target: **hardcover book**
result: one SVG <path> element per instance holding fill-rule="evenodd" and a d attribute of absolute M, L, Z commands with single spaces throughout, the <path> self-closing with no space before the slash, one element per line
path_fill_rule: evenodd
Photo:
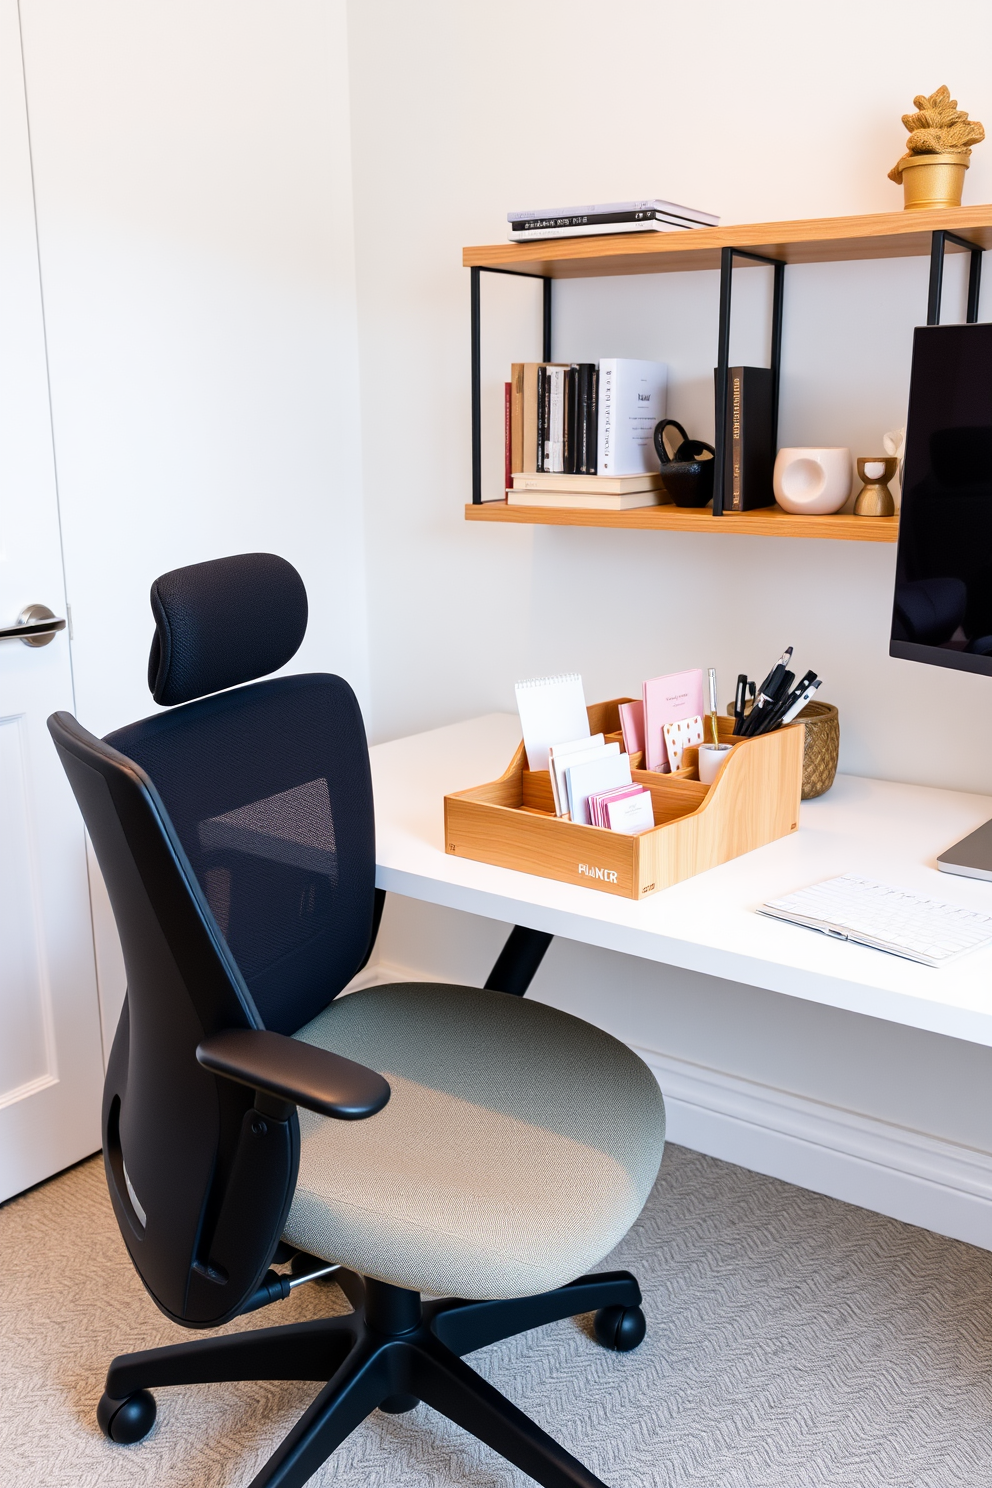
<path fill-rule="evenodd" d="M 523 471 L 530 468 L 524 464 L 524 388 L 526 363 L 513 363 L 511 369 L 510 441 L 511 446 L 510 467 L 511 474 Z"/>
<path fill-rule="evenodd" d="M 527 223 L 607 216 L 620 213 L 660 213 L 691 222 L 697 225 L 716 226 L 720 219 L 714 215 L 667 201 L 655 198 L 611 203 L 601 203 L 550 209 L 531 209 L 508 212 L 507 219 L 515 228 Z"/>
<path fill-rule="evenodd" d="M 644 766 L 647 770 L 668 772 L 670 767 L 664 732 L 664 725 L 703 714 L 703 685 L 701 669 L 692 669 L 684 672 L 666 675 L 644 682 L 642 690 L 645 761 Z"/>
<path fill-rule="evenodd" d="M 666 416 L 667 396 L 667 366 L 662 363 L 623 358 L 610 358 L 599 361 L 599 372 L 597 474 L 613 476 L 659 471 L 660 462 L 654 448 L 653 435 L 656 423 Z"/>
<path fill-rule="evenodd" d="M 736 513 L 773 505 L 775 501 L 772 484 L 775 450 L 773 426 L 773 374 L 770 368 L 731 367 L 728 374 L 727 405 L 725 433 L 723 513 Z"/>

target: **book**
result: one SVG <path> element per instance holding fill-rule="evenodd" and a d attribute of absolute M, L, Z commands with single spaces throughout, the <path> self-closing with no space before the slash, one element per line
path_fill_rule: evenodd
<path fill-rule="evenodd" d="M 667 367 L 664 363 L 622 358 L 609 358 L 600 360 L 599 370 L 597 474 L 606 477 L 660 471 L 660 462 L 654 447 L 653 437 L 655 424 L 666 416 L 667 398 Z"/>
<path fill-rule="evenodd" d="M 728 371 L 727 405 L 725 429 L 723 513 L 740 512 L 773 505 L 775 501 L 772 482 L 775 453 L 772 423 L 773 375 L 772 369 L 753 367 L 731 367 Z"/>
<path fill-rule="evenodd" d="M 546 369 L 547 403 L 547 421 L 544 450 L 544 471 L 559 474 L 563 472 L 565 400 L 565 367 L 556 365 Z"/>
<path fill-rule="evenodd" d="M 642 689 L 644 721 L 645 769 L 666 772 L 670 769 L 664 735 L 664 724 L 703 715 L 703 682 L 701 668 L 673 674 L 663 675 L 645 682 Z"/>
<path fill-rule="evenodd" d="M 598 367 L 592 363 L 583 363 L 578 366 L 576 377 L 576 442 L 574 472 L 579 475 L 596 476 Z"/>
<path fill-rule="evenodd" d="M 618 708 L 624 747 L 628 754 L 643 753 L 644 747 L 644 725 L 643 700 L 635 700 L 628 703 L 621 703 Z"/>
<path fill-rule="evenodd" d="M 547 371 L 546 364 L 538 364 L 536 391 L 537 400 L 536 431 L 537 444 L 536 453 L 536 470 L 540 472 L 545 470 L 545 456 L 547 437 L 547 428 L 548 406 Z"/>
<path fill-rule="evenodd" d="M 508 241 L 521 242 L 580 236 L 624 234 L 635 232 L 680 232 L 699 224 L 666 222 L 660 219 L 647 220 L 633 220 L 623 224 L 596 224 L 515 231 L 508 232 Z"/>
<path fill-rule="evenodd" d="M 658 198 L 608 203 L 604 203 L 549 209 L 533 209 L 512 211 L 507 214 L 508 222 L 516 224 L 557 218 L 590 217 L 629 212 L 661 212 L 705 226 L 718 226 L 719 217 Z"/>
<path fill-rule="evenodd" d="M 660 223 L 676 227 L 701 227 L 705 225 L 671 213 L 649 209 L 560 216 L 546 216 L 519 220 L 511 223 L 511 232 L 516 233 L 538 231 L 542 229 L 566 230 L 587 227 L 608 231 L 614 227 L 634 223 L 650 225 Z"/>
<path fill-rule="evenodd" d="M 535 362 L 523 363 L 522 412 L 522 450 L 520 471 L 525 472 L 537 472 L 537 462 L 538 438 L 538 380 L 539 364 Z"/>
<path fill-rule="evenodd" d="M 548 748 L 559 741 L 588 737 L 589 727 L 581 676 L 573 673 L 532 679 L 515 684 L 515 693 L 529 770 L 548 770 Z"/>
<path fill-rule="evenodd" d="M 579 367 L 574 364 L 565 370 L 565 396 L 563 450 L 563 474 L 574 475 L 576 468 L 576 452 L 578 425 L 578 401 Z"/>
<path fill-rule="evenodd" d="M 506 484 L 511 484 L 513 471 L 512 448 L 512 409 L 513 383 L 512 381 L 504 383 L 504 480 Z"/>
<path fill-rule="evenodd" d="M 511 444 L 510 470 L 511 474 L 524 471 L 528 468 L 524 463 L 524 399 L 525 363 L 514 363 L 511 367 L 511 399 L 510 422 Z"/>
<path fill-rule="evenodd" d="M 569 475 L 564 473 L 557 475 L 546 472 L 514 472 L 513 490 L 540 490 L 573 491 L 578 494 L 628 494 L 634 492 L 664 490 L 663 476 L 658 472 L 646 472 L 627 476 Z"/>
<path fill-rule="evenodd" d="M 661 493 L 657 491 L 636 492 L 625 494 L 598 494 L 584 495 L 569 491 L 558 491 L 547 489 L 538 491 L 525 491 L 509 490 L 506 497 L 508 506 L 536 508 L 618 511 L 662 504 Z"/>

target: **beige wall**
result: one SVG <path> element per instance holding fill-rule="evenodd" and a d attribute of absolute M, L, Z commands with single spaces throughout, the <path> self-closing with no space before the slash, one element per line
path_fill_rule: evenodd
<path fill-rule="evenodd" d="M 894 551 L 868 545 L 466 525 L 461 509 L 469 494 L 468 274 L 459 265 L 462 244 L 502 240 L 508 208 L 660 194 L 718 212 L 728 222 L 894 209 L 900 199 L 885 175 L 904 145 L 899 119 L 915 92 L 947 83 L 973 115 L 992 122 L 992 10 L 972 0 L 935 25 L 927 5 L 696 3 L 402 0 L 173 0 L 136 6 L 121 0 L 23 0 L 26 65 L 78 715 L 99 732 L 151 709 L 144 683 L 150 579 L 171 566 L 256 547 L 280 550 L 302 570 L 312 601 L 311 633 L 293 668 L 339 669 L 355 683 L 377 739 L 512 705 L 514 679 L 548 669 L 581 669 L 591 698 L 613 695 L 666 668 L 716 664 L 723 679 L 760 671 L 788 640 L 841 708 L 844 769 L 992 792 L 987 680 L 890 661 L 885 653 Z M 992 1054 L 738 987 L 557 944 L 533 993 L 607 1022 L 640 1047 L 709 1072 L 753 1112 L 767 1093 L 823 1125 L 833 1107 L 894 1152 L 892 1132 L 913 1127 L 928 1141 L 992 1155 L 986 1101 Z M 924 318 L 926 264 L 908 261 L 791 269 L 787 275 L 782 438 L 870 450 L 905 409 L 911 329 Z M 706 436 L 716 332 L 716 276 L 702 274 L 563 285 L 556 289 L 556 355 L 661 357 L 672 366 L 671 411 Z M 380 957 L 412 972 L 481 981 L 505 928 L 392 899 Z M 536 289 L 496 279 L 484 285 L 488 480 L 499 479 L 499 396 L 510 361 L 539 354 Z M 823 1177 L 807 1148 L 733 1146 L 744 1128 L 697 1123 L 682 1139 L 864 1202 L 854 1179 Z M 760 269 L 740 276 L 733 354 L 757 362 L 765 352 L 767 289 Z M 98 893 L 102 988 L 109 1017 L 123 991 Z M 934 755 L 914 722 L 926 707 L 956 719 L 954 739 Z M 992 143 L 976 150 L 965 200 L 992 200 Z M 960 309 L 961 277 L 948 265 L 947 313 Z"/>
<path fill-rule="evenodd" d="M 591 697 L 612 696 L 667 668 L 715 664 L 726 682 L 742 670 L 762 673 L 787 642 L 825 677 L 824 694 L 842 709 L 842 769 L 885 777 L 992 792 L 992 760 L 983 740 L 992 719 L 992 691 L 986 679 L 891 661 L 886 655 L 894 550 L 884 546 L 465 525 L 460 511 L 469 489 L 468 272 L 460 267 L 461 245 L 504 240 L 508 208 L 618 199 L 656 193 L 719 213 L 726 223 L 899 209 L 902 194 L 885 176 L 905 145 L 900 118 L 916 93 L 946 82 L 972 115 L 992 122 L 992 9 L 968 0 L 950 27 L 934 26 L 921 0 L 895 7 L 842 1 L 827 8 L 784 3 L 508 2 L 495 7 L 434 0 L 416 6 L 367 1 L 349 10 L 357 256 L 363 381 L 374 733 L 381 738 L 494 708 L 511 709 L 515 678 L 564 667 L 581 669 Z M 912 327 L 925 319 L 927 264 L 919 260 L 789 269 L 786 288 L 781 442 L 850 445 L 858 454 L 877 450 L 882 432 L 904 421 Z M 672 366 L 671 408 L 705 438 L 711 428 L 717 309 L 715 273 L 556 284 L 556 356 L 587 359 L 612 354 L 659 358 Z M 511 360 L 540 353 L 534 289 L 484 275 L 489 493 L 499 490 L 500 392 Z M 766 351 L 763 270 L 740 273 L 733 354 L 757 361 Z M 919 690 L 958 721 L 953 745 L 935 755 L 917 728 L 895 728 Z M 992 142 L 975 150 L 965 200 L 992 200 Z M 372 390 L 390 370 L 398 381 L 388 418 Z M 948 317 L 961 313 L 956 262 L 945 293 Z"/>

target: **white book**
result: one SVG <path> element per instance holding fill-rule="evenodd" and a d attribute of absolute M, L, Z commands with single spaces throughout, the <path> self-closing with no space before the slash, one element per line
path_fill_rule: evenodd
<path fill-rule="evenodd" d="M 591 824 L 588 807 L 588 796 L 631 784 L 629 755 L 619 753 L 619 746 L 614 743 L 611 748 L 615 752 L 585 761 L 566 764 L 565 773 L 570 815 L 573 823 Z"/>
<path fill-rule="evenodd" d="M 551 490 L 557 492 L 571 492 L 587 495 L 616 495 L 659 490 L 663 489 L 663 480 L 660 473 L 652 472 L 623 477 L 602 477 L 598 475 L 578 474 L 553 474 L 542 472 L 513 473 L 513 491 L 532 491 Z"/>
<path fill-rule="evenodd" d="M 546 375 L 549 389 L 548 408 L 548 420 L 549 426 L 545 443 L 544 473 L 562 473 L 564 464 L 565 373 L 567 368 L 556 365 L 547 367 Z"/>
<path fill-rule="evenodd" d="M 508 241 L 518 242 L 590 235 L 614 235 L 641 232 L 681 232 L 702 224 L 666 222 L 655 219 L 636 222 L 609 224 L 589 224 L 556 228 L 513 230 L 508 234 Z"/>
<path fill-rule="evenodd" d="M 522 491 L 512 490 L 507 493 L 508 506 L 536 509 L 561 509 L 619 511 L 658 505 L 670 500 L 660 491 L 650 491 L 614 494 L 610 493 L 584 495 L 569 491 Z"/>
<path fill-rule="evenodd" d="M 508 222 L 525 221 L 546 218 L 604 215 L 614 213 L 636 211 L 656 211 L 666 213 L 710 226 L 717 226 L 720 220 L 718 216 L 656 198 L 620 202 L 593 204 L 551 209 L 529 209 L 508 212 L 507 217 Z"/>
<path fill-rule="evenodd" d="M 653 436 L 655 424 L 666 416 L 668 368 L 664 363 L 624 358 L 606 358 L 599 362 L 599 398 L 597 475 L 602 476 L 618 476 L 660 471 L 660 462 L 654 448 Z"/>

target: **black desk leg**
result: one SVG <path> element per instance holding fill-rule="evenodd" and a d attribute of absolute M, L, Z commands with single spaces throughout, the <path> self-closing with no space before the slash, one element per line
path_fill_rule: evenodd
<path fill-rule="evenodd" d="M 497 990 L 512 995 L 523 996 L 529 987 L 553 938 L 553 934 L 516 925 L 511 932 L 485 984 L 486 990 Z"/>

